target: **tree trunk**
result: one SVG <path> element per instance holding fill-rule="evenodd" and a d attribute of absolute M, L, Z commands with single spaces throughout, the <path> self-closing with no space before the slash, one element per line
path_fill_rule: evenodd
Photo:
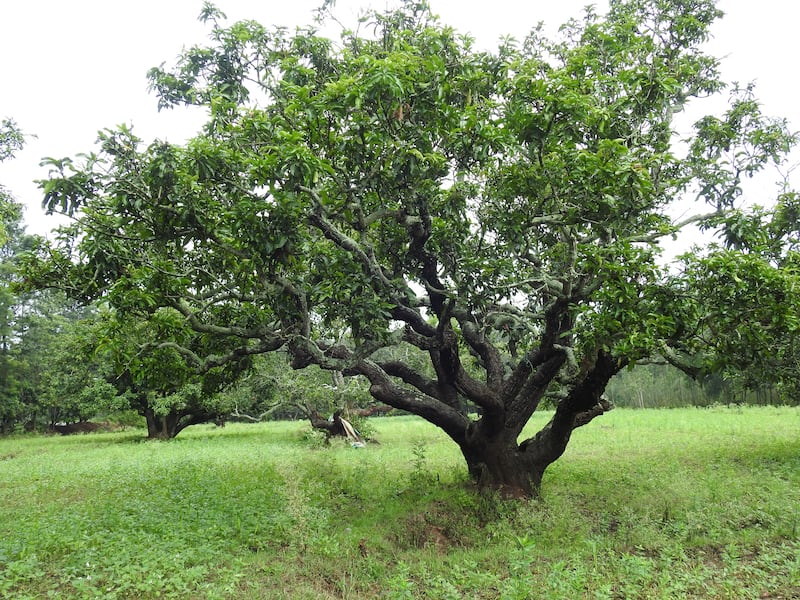
<path fill-rule="evenodd" d="M 537 497 L 545 467 L 532 464 L 525 454 L 516 444 L 505 446 L 497 446 L 492 444 L 481 447 L 462 448 L 462 452 L 466 460 L 470 475 L 479 487 L 486 489 L 494 489 L 500 492 L 504 497 L 515 498 Z"/>
<path fill-rule="evenodd" d="M 480 488 L 498 490 L 504 497 L 515 498 L 537 497 L 544 471 L 548 464 L 536 462 L 535 454 L 518 445 L 516 441 L 502 436 L 493 438 L 478 430 L 472 432 L 468 440 L 460 446 L 468 467 L 470 475 Z"/>
<path fill-rule="evenodd" d="M 613 409 L 613 404 L 602 397 L 596 404 L 579 412 L 567 411 L 557 412 L 548 424 L 533 437 L 518 444 L 513 431 L 503 427 L 491 428 L 480 422 L 474 424 L 459 445 L 467 464 L 470 475 L 480 487 L 498 490 L 503 496 L 511 498 L 538 497 L 543 475 L 548 466 L 560 458 L 565 450 L 574 429 L 587 424 L 595 418 Z"/>
<path fill-rule="evenodd" d="M 149 406 L 144 412 L 147 425 L 149 439 L 159 439 L 164 440 L 173 438 L 177 435 L 178 431 L 177 427 L 179 418 L 174 412 L 167 415 L 157 415 Z"/>
<path fill-rule="evenodd" d="M 200 411 L 200 412 L 173 411 L 165 415 L 157 415 L 151 407 L 148 406 L 139 412 L 145 417 L 147 425 L 149 439 L 171 439 L 176 437 L 181 431 L 190 426 L 209 422 L 222 423 L 222 418 L 219 414 Z"/>

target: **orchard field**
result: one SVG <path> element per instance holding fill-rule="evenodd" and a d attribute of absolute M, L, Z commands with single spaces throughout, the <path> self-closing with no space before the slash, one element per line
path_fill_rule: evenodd
<path fill-rule="evenodd" d="M 340 442 L 326 446 L 301 422 L 192 427 L 171 442 L 144 442 L 142 430 L 65 437 L 21 436 L 0 439 L 0 598 L 505 598 L 731 598 L 800 598 L 800 409 L 738 406 L 701 409 L 639 410 L 618 409 L 578 431 L 565 456 L 547 471 L 539 500 L 509 501 L 475 490 L 456 447 L 438 429 L 413 416 L 370 420 L 377 442 L 356 450 Z M 549 414 L 537 414 L 531 427 L 540 427 Z"/>

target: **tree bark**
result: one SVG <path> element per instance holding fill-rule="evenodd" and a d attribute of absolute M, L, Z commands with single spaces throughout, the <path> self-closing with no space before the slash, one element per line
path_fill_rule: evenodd
<path fill-rule="evenodd" d="M 595 418 L 613 409 L 613 405 L 604 398 L 594 406 L 574 414 L 568 428 L 553 427 L 553 420 L 535 436 L 519 444 L 507 430 L 496 432 L 487 432 L 476 423 L 468 434 L 465 441 L 459 444 L 471 477 L 479 487 L 498 490 L 504 497 L 515 498 L 537 497 L 545 470 L 563 454 L 573 430 L 588 423 Z"/>
<path fill-rule="evenodd" d="M 181 431 L 190 426 L 204 423 L 213 422 L 219 425 L 222 418 L 221 415 L 204 412 L 193 413 L 178 411 L 173 411 L 165 415 L 157 415 L 151 407 L 147 406 L 139 412 L 146 418 L 149 439 L 159 439 L 163 440 L 175 438 Z"/>
<path fill-rule="evenodd" d="M 174 438 L 178 433 L 177 429 L 178 417 L 173 413 L 166 415 L 157 415 L 149 406 L 144 412 L 147 425 L 149 439 L 157 439 L 164 440 Z"/>
<path fill-rule="evenodd" d="M 502 496 L 510 498 L 521 498 L 534 497 L 538 494 L 543 474 L 547 465 L 536 464 L 526 452 L 513 439 L 489 441 L 482 435 L 461 446 L 462 453 L 466 461 L 470 475 L 480 488 L 498 490 Z"/>
<path fill-rule="evenodd" d="M 564 452 L 574 430 L 589 423 L 595 418 L 613 409 L 613 404 L 601 396 L 608 382 L 623 364 L 608 354 L 600 353 L 586 371 L 582 378 L 559 404 L 553 417 L 535 436 L 518 444 L 517 437 L 520 430 L 515 426 L 517 419 L 509 411 L 501 411 L 490 418 L 486 415 L 479 421 L 471 424 L 462 440 L 457 440 L 467 463 L 470 474 L 479 486 L 497 489 L 506 497 L 534 497 L 538 495 L 543 475 L 548 466 L 560 458 Z"/>

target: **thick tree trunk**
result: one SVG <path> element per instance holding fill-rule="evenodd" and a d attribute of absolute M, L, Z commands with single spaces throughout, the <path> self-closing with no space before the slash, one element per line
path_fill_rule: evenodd
<path fill-rule="evenodd" d="M 173 413 L 166 415 L 156 415 L 152 409 L 149 408 L 144 411 L 147 425 L 149 439 L 171 439 L 175 437 L 179 431 L 178 426 L 179 417 Z"/>
<path fill-rule="evenodd" d="M 145 417 L 147 425 L 149 439 L 171 439 L 176 437 L 181 431 L 190 426 L 210 422 L 214 422 L 218 425 L 223 422 L 220 415 L 204 412 L 195 413 L 174 411 L 164 415 L 158 415 L 148 406 L 139 412 Z"/>
<path fill-rule="evenodd" d="M 480 487 L 498 490 L 504 497 L 521 498 L 538 496 L 544 472 L 550 465 L 561 457 L 574 430 L 588 423 L 595 418 L 613 409 L 613 405 L 604 398 L 588 409 L 566 415 L 557 413 L 547 425 L 533 437 L 518 444 L 513 431 L 500 427 L 493 429 L 479 423 L 474 424 L 464 440 L 459 443 L 471 476 Z"/>
<path fill-rule="evenodd" d="M 470 444 L 461 447 L 471 477 L 481 488 L 498 490 L 504 497 L 515 498 L 537 497 L 546 465 L 534 463 L 529 455 L 512 440 L 490 442 L 486 440 L 473 440 Z"/>

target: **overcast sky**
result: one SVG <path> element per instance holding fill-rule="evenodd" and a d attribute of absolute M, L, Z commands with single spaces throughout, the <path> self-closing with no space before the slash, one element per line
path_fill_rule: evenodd
<path fill-rule="evenodd" d="M 17 158 L 0 165 L 0 182 L 27 206 L 25 219 L 29 233 L 47 233 L 56 222 L 44 216 L 40 208 L 41 195 L 33 180 L 47 175 L 38 165 L 43 156 L 61 157 L 93 150 L 97 131 L 121 123 L 133 124 L 135 132 L 147 141 L 157 138 L 180 142 L 200 126 L 200 115 L 179 109 L 157 113 L 155 97 L 147 91 L 146 71 L 164 62 L 170 67 L 183 47 L 204 42 L 208 31 L 197 19 L 203 0 L 139 0 L 132 2 L 105 0 L 4 0 L 0 20 L 0 118 L 12 117 L 26 133 L 37 135 Z M 794 129 L 800 129 L 799 86 L 795 65 L 800 53 L 797 25 L 800 21 L 800 4 L 786 0 L 720 0 L 719 5 L 727 16 L 715 25 L 709 51 L 723 59 L 723 73 L 726 80 L 756 81 L 758 95 L 768 113 L 788 117 Z M 431 0 L 433 8 L 445 22 L 472 34 L 484 47 L 492 47 L 503 33 L 522 37 L 536 22 L 543 21 L 553 29 L 572 16 L 579 17 L 587 0 Z M 312 12 L 322 0 L 217 0 L 216 4 L 232 21 L 250 17 L 265 24 L 302 25 L 311 22 Z M 370 0 L 337 0 L 337 12 L 346 17 Z M 384 8 L 388 1 L 379 0 L 372 5 Z M 594 3 L 602 10 L 606 0 Z"/>

